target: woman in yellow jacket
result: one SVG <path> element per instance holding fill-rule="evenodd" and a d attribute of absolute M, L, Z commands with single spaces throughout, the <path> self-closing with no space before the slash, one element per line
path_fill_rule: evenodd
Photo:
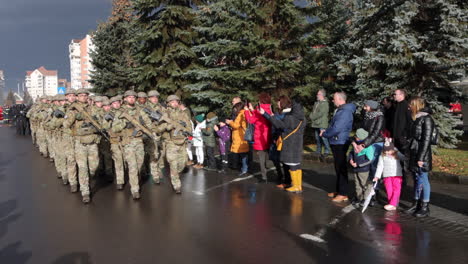
<path fill-rule="evenodd" d="M 226 120 L 226 123 L 231 127 L 232 131 L 232 139 L 231 152 L 234 153 L 240 157 L 242 165 L 241 172 L 238 176 L 245 176 L 248 172 L 248 158 L 249 146 L 248 142 L 244 140 L 245 132 L 247 128 L 247 123 L 244 114 L 244 104 L 241 102 L 238 103 L 233 106 L 233 116 L 235 116 L 235 120 Z"/>

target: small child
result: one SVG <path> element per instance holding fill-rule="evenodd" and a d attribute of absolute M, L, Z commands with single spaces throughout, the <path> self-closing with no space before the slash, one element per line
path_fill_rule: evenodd
<path fill-rule="evenodd" d="M 219 123 L 219 124 L 214 126 L 214 130 L 215 130 L 218 137 L 219 146 L 219 150 L 221 157 L 221 168 L 220 173 L 224 173 L 225 172 L 228 165 L 227 152 L 226 148 L 227 142 L 231 141 L 231 132 L 230 127 L 226 125 L 225 120 L 226 119 L 222 119 Z"/>
<path fill-rule="evenodd" d="M 203 166 L 204 160 L 203 139 L 202 133 L 201 129 L 206 127 L 206 123 L 204 119 L 205 115 L 204 114 L 200 114 L 196 116 L 195 117 L 196 125 L 194 130 L 193 131 L 193 136 L 192 143 L 195 148 L 196 157 L 197 161 L 197 165 L 192 166 L 197 169 L 201 169 L 205 166 Z"/>
<path fill-rule="evenodd" d="M 352 144 L 353 146 L 353 151 L 350 152 L 348 158 L 349 162 L 354 169 L 356 198 L 354 201 L 354 204 L 362 204 L 366 197 L 368 193 L 372 188 L 372 184 L 369 179 L 370 167 L 374 159 L 374 154 L 375 150 L 372 145 L 364 148 L 359 144 L 363 141 L 368 137 L 368 132 L 361 128 L 357 130 L 355 140 Z"/>
<path fill-rule="evenodd" d="M 218 118 L 216 114 L 213 112 L 211 112 L 207 114 L 206 119 L 206 127 L 201 129 L 202 134 L 203 138 L 203 141 L 206 152 L 207 161 L 207 165 L 208 166 L 203 169 L 210 171 L 217 171 L 217 166 L 215 157 L 215 153 L 216 141 L 214 127 L 218 122 Z"/>
<path fill-rule="evenodd" d="M 398 205 L 401 191 L 402 179 L 402 169 L 400 161 L 404 159 L 404 155 L 395 148 L 394 143 L 390 139 L 386 139 L 386 141 L 384 145 L 382 154 L 379 158 L 375 176 L 373 180 L 375 182 L 379 180 L 383 174 L 385 188 L 387 193 L 388 199 L 388 204 L 384 206 L 385 210 L 390 211 L 396 210 Z"/>

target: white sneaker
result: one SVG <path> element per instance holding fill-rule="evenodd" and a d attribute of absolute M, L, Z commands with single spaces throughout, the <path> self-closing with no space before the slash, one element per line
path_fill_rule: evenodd
<path fill-rule="evenodd" d="M 396 210 L 396 207 L 392 205 L 388 204 L 384 206 L 384 209 L 388 211 L 392 211 Z"/>

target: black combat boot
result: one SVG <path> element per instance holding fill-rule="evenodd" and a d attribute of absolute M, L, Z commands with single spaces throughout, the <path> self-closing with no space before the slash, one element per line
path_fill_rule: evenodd
<path fill-rule="evenodd" d="M 116 186 L 117 190 L 123 190 L 123 184 L 117 184 Z"/>
<path fill-rule="evenodd" d="M 181 194 L 181 188 L 179 187 L 180 188 L 175 188 L 174 190 L 176 194 Z"/>
<path fill-rule="evenodd" d="M 408 214 L 412 214 L 416 212 L 419 209 L 420 205 L 419 200 L 414 200 L 412 204 L 409 208 L 404 211 L 404 213 Z"/>
<path fill-rule="evenodd" d="M 140 193 L 139 192 L 135 192 L 133 193 L 132 194 L 133 200 L 139 200 L 140 198 Z"/>
<path fill-rule="evenodd" d="M 414 216 L 420 218 L 429 216 L 430 211 L 429 210 L 428 202 L 422 202 L 420 207 L 414 214 Z"/>

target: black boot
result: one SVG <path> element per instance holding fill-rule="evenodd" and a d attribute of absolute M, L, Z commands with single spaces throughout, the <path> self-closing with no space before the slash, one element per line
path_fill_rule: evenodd
<path fill-rule="evenodd" d="M 414 214 L 414 216 L 420 218 L 429 216 L 430 210 L 429 212 L 428 202 L 422 202 L 420 207 Z"/>
<path fill-rule="evenodd" d="M 419 202 L 419 200 L 414 200 L 412 204 L 409 208 L 404 211 L 404 213 L 408 214 L 412 214 L 416 212 L 419 208 L 420 207 Z"/>

